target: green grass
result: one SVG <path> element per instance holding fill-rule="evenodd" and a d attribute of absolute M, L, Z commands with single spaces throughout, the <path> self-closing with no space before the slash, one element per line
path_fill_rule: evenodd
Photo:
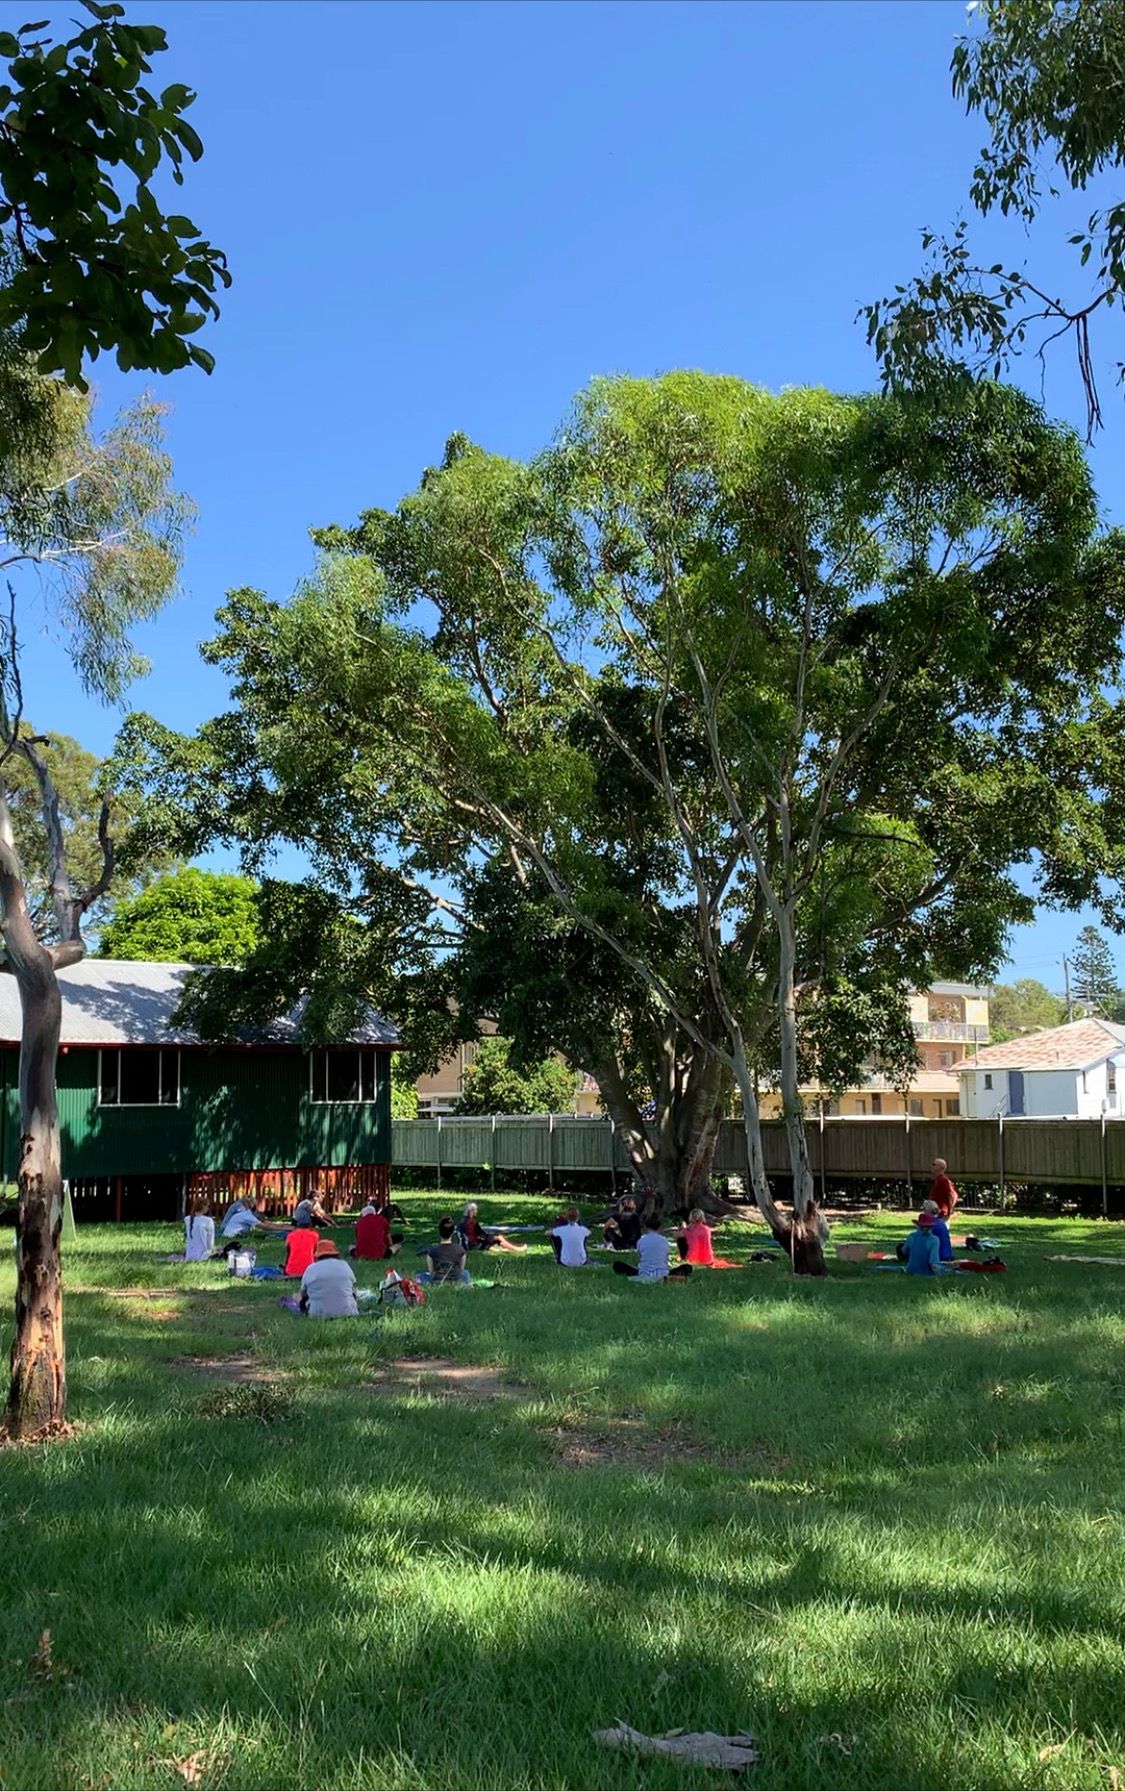
<path fill-rule="evenodd" d="M 489 1257 L 494 1292 L 439 1289 L 421 1311 L 313 1326 L 278 1309 L 278 1285 L 226 1282 L 216 1269 L 160 1265 L 169 1227 L 90 1228 L 68 1252 L 68 1319 L 72 1441 L 0 1454 L 3 1532 L 0 1786 L 135 1789 L 185 1785 L 332 1791 L 721 1786 L 725 1775 L 597 1749 L 590 1732 L 622 1718 L 639 1729 L 753 1730 L 763 1754 L 749 1781 L 762 1791 L 863 1788 L 1107 1790 L 1125 1769 L 1125 1227 L 995 1219 L 1010 1273 L 929 1283 L 844 1265 L 825 1284 L 794 1284 L 781 1264 L 695 1277 L 687 1286 L 635 1287 L 602 1270 L 561 1274 L 539 1240 L 526 1257 Z M 365 1385 L 379 1364 L 408 1351 L 500 1368 L 520 1385 L 516 1398 L 473 1404 L 420 1395 L 378 1396 Z M 216 1395 L 216 1382 L 170 1366 L 171 1358 L 248 1351 L 276 1373 L 274 1397 Z M 594 1466 L 561 1465 L 559 1443 L 575 1433 L 641 1440 L 623 1462 L 592 1450 Z M 495 1195 L 483 1216 L 545 1217 L 547 1202 Z M 1052 1249 L 1118 1254 L 1122 1270 L 1046 1262 Z M 442 1208 L 430 1195 L 401 1198 L 423 1234 Z M 837 1235 L 894 1238 L 902 1227 L 888 1216 Z M 120 1286 L 167 1287 L 159 1302 L 106 1297 Z M 744 1227 L 718 1234 L 724 1254 L 745 1253 Z"/>

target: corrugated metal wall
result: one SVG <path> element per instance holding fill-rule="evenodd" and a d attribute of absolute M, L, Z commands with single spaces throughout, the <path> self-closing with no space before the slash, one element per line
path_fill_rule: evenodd
<path fill-rule="evenodd" d="M 364 1104 L 313 1104 L 309 1097 L 309 1058 L 303 1052 L 258 1050 L 186 1050 L 181 1053 L 181 1101 L 179 1107 L 99 1107 L 97 1050 L 71 1048 L 58 1057 L 58 1077 L 64 1175 L 74 1179 L 151 1174 L 387 1163 L 391 1147 L 389 1053 L 378 1052 L 377 1101 Z M 18 1169 L 19 1129 L 16 1051 L 0 1052 L 0 1157 L 6 1177 L 14 1179 Z"/>

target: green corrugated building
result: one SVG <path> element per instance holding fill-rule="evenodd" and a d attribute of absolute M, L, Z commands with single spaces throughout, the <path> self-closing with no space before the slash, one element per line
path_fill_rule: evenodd
<path fill-rule="evenodd" d="M 172 964 L 89 959 L 60 973 L 63 1013 L 58 1076 L 64 1176 L 70 1184 L 78 1220 L 176 1218 L 187 1200 L 210 1200 L 219 1206 L 237 1194 L 254 1193 L 273 1211 L 285 1211 L 313 1187 L 338 1206 L 388 1194 L 391 1143 L 390 1062 L 398 1037 L 393 1027 L 372 1012 L 360 1029 L 332 1049 L 306 1049 L 300 1042 L 297 1014 L 271 1024 L 238 1045 L 208 1045 L 172 1023 L 188 967 Z M 19 1157 L 18 1052 L 20 1013 L 14 978 L 0 976 L 0 1161 L 8 1181 L 15 1181 Z"/>

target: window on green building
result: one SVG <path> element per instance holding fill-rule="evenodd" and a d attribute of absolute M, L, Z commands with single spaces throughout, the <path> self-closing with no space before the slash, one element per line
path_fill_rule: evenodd
<path fill-rule="evenodd" d="M 103 1106 L 178 1106 L 180 1102 L 180 1057 L 178 1051 L 142 1048 L 104 1049 L 99 1052 L 99 1104 Z"/>
<path fill-rule="evenodd" d="M 312 1055 L 310 1069 L 311 1084 L 310 1088 L 312 1103 L 371 1103 L 376 1100 L 378 1084 L 376 1052 L 353 1048 L 316 1051 Z"/>

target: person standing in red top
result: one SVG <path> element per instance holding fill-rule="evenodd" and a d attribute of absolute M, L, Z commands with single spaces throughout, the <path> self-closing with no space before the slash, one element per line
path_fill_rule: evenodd
<path fill-rule="evenodd" d="M 285 1240 L 284 1274 L 289 1277 L 300 1278 L 313 1261 L 319 1239 L 317 1231 L 310 1225 L 298 1225 L 288 1233 Z"/>
<path fill-rule="evenodd" d="M 371 1260 L 381 1260 L 394 1255 L 402 1243 L 402 1233 L 392 1234 L 386 1214 L 369 1205 L 364 1207 L 357 1221 L 355 1231 L 355 1242 L 349 1253 L 358 1259 Z"/>
<path fill-rule="evenodd" d="M 677 1240 L 681 1259 L 702 1266 L 714 1266 L 714 1257 L 711 1228 L 705 1222 L 703 1211 L 697 1207 L 689 1212 L 687 1225 L 679 1232 Z"/>
<path fill-rule="evenodd" d="M 931 1166 L 934 1177 L 928 1198 L 934 1202 L 942 1218 L 948 1220 L 959 1199 L 958 1191 L 947 1172 L 948 1166 L 945 1159 L 939 1157 L 934 1159 Z"/>

